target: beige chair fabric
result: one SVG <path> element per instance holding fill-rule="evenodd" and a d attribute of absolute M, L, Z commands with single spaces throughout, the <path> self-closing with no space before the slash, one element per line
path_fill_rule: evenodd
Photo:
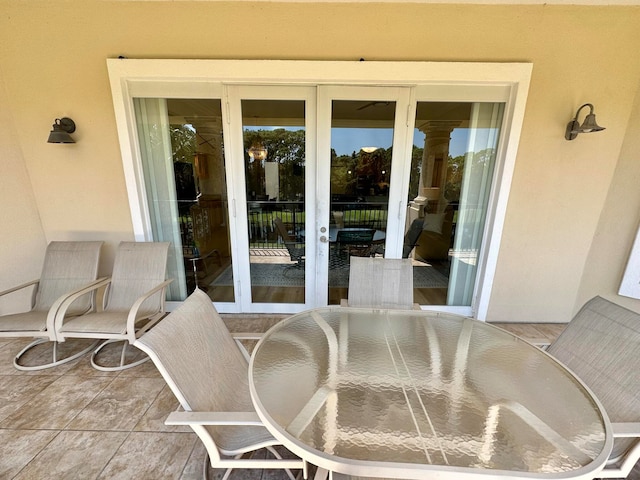
<path fill-rule="evenodd" d="M 420 307 L 413 303 L 413 268 L 411 259 L 394 259 L 359 257 L 350 257 L 350 265 L 348 299 L 340 304 L 345 306 L 402 309 L 419 309 Z"/>
<path fill-rule="evenodd" d="M 250 397 L 248 379 L 248 362 L 205 293 L 197 288 L 185 302 L 133 344 L 149 355 L 174 393 L 185 412 L 176 412 L 169 417 L 166 424 L 180 424 L 189 425 L 201 439 L 207 449 L 213 468 L 303 468 L 303 460 L 246 460 L 226 459 L 220 455 L 233 456 L 263 448 L 276 452 L 271 447 L 279 443 L 259 421 Z M 254 420 L 238 425 L 248 418 Z"/>
<path fill-rule="evenodd" d="M 68 303 L 63 304 L 55 320 L 56 336 L 60 342 L 68 338 L 93 338 L 114 341 L 127 341 L 131 344 L 143 333 L 165 315 L 165 291 L 171 280 L 165 280 L 169 242 L 121 242 L 117 249 L 111 278 L 91 288 L 107 287 L 102 311 L 96 311 L 71 319 L 64 318 L 64 309 Z M 141 363 L 147 359 L 125 365 L 124 349 L 120 364 L 116 367 L 107 367 L 97 364 L 95 360 L 96 355 L 108 342 L 104 342 L 92 356 L 92 366 L 102 370 L 115 370 L 132 367 Z"/>
<path fill-rule="evenodd" d="M 604 478 L 625 478 L 640 456 L 640 315 L 600 297 L 595 297 L 585 304 L 554 343 L 546 351 L 559 360 L 575 373 L 595 394 L 603 405 L 614 427 L 614 436 L 617 430 L 632 430 L 635 438 L 616 438 L 609 466 L 599 475 Z"/>
<path fill-rule="evenodd" d="M 39 280 L 26 283 L 0 293 L 0 297 L 33 286 L 33 297 L 31 309 L 23 313 L 5 315 L 0 317 L 0 337 L 32 337 L 40 339 L 31 344 L 16 356 L 14 364 L 19 369 L 28 370 L 52 367 L 71 360 L 87 351 L 83 351 L 61 360 L 57 359 L 57 344 L 52 345 L 54 359 L 49 363 L 26 368 L 19 363 L 19 359 L 27 350 L 44 341 L 56 341 L 55 329 L 53 323 L 55 314 L 64 299 L 96 282 L 101 249 L 103 242 L 99 241 L 77 242 L 56 242 L 49 243 L 46 252 L 42 272 Z M 77 295 L 75 301 L 70 303 L 64 314 L 68 317 L 75 317 L 91 310 L 95 302 L 94 291 L 83 295 Z"/>

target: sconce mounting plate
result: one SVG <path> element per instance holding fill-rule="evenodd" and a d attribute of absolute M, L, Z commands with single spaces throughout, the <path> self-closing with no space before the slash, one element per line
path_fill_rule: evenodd
<path fill-rule="evenodd" d="M 75 132 L 76 128 L 75 122 L 71 119 L 67 117 L 62 117 L 64 118 L 59 119 L 60 125 L 62 129 L 68 133 L 72 133 Z"/>
<path fill-rule="evenodd" d="M 578 137 L 578 133 L 575 131 L 580 127 L 580 123 L 576 120 L 571 120 L 567 125 L 565 133 L 565 139 L 568 140 L 573 140 Z"/>

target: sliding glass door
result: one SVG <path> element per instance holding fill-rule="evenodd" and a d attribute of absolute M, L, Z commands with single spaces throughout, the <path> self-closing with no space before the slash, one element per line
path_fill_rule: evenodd
<path fill-rule="evenodd" d="M 148 77 L 144 65 L 109 62 L 126 178 L 136 239 L 171 241 L 169 274 L 174 280 L 169 295 L 170 307 L 197 288 L 206 291 L 220 312 L 286 313 L 331 304 L 348 297 L 350 258 L 357 256 L 410 259 L 413 266 L 414 300 L 422 306 L 482 317 L 486 312 L 496 260 L 517 139 L 514 135 L 514 109 L 519 108 L 519 123 L 525 103 L 514 85 L 526 84 L 531 70 L 523 67 L 506 68 L 513 83 L 475 84 L 462 68 L 440 76 L 428 72 L 429 66 L 394 64 L 409 79 L 431 74 L 433 82 L 385 80 L 386 64 L 347 64 L 349 80 L 341 84 L 310 79 L 326 77 L 325 64 L 311 62 L 298 72 L 296 62 L 259 62 L 260 79 L 244 62 L 181 62 L 197 81 L 176 70 L 174 81 L 165 64 L 154 62 Z M 494 69 L 482 66 L 482 78 L 492 78 Z M 239 82 L 230 81 L 232 71 L 244 71 Z M 332 65 L 334 79 L 342 65 Z"/>

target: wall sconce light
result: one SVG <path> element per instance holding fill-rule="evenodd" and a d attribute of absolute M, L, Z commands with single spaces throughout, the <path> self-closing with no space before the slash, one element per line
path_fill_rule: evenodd
<path fill-rule="evenodd" d="M 261 161 L 265 160 L 267 157 L 268 151 L 259 137 L 258 139 L 253 142 L 251 146 L 247 151 L 248 155 L 252 160 Z"/>
<path fill-rule="evenodd" d="M 69 135 L 76 130 L 76 126 L 74 121 L 67 117 L 60 118 L 56 119 L 54 125 L 53 123 L 53 128 L 49 135 L 47 143 L 75 143 L 75 140 Z"/>
<path fill-rule="evenodd" d="M 577 111 L 575 116 L 567 125 L 565 133 L 565 140 L 573 140 L 581 133 L 587 133 L 599 131 L 606 129 L 597 124 L 594 112 L 594 106 L 588 103 L 581 106 Z M 584 107 L 589 107 L 590 111 L 581 126 L 577 119 L 580 112 Z"/>

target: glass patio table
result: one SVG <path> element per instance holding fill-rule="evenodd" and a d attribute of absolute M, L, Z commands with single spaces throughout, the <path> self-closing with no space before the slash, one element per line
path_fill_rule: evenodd
<path fill-rule="evenodd" d="M 613 444 L 611 425 L 599 401 L 571 372 L 543 351 L 501 329 L 470 318 L 436 312 L 328 307 L 295 314 L 270 329 L 255 347 L 250 364 L 250 390 L 257 413 L 271 433 L 293 452 L 318 467 L 321 474 L 328 471 L 357 476 L 414 479 L 519 478 L 564 479 L 593 478 L 606 462 Z"/>

